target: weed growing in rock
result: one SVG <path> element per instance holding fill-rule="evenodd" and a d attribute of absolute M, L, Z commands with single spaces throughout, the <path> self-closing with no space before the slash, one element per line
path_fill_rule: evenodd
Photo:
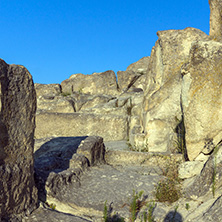
<path fill-rule="evenodd" d="M 143 195 L 144 191 L 136 192 L 134 191 L 136 190 L 133 190 L 133 194 L 132 198 L 130 202 L 130 204 L 125 204 L 121 207 L 127 206 L 129 207 L 130 217 L 130 222 L 134 222 L 135 221 L 138 214 L 143 206 L 145 206 L 147 202 L 145 201 L 146 197 L 144 196 Z"/>
<path fill-rule="evenodd" d="M 134 189 L 133 193 L 132 202 L 131 200 L 130 207 L 131 217 L 131 221 L 135 221 L 136 219 L 137 213 L 140 211 L 141 207 L 146 203 L 142 200 L 139 199 L 142 197 L 143 193 L 143 191 L 141 191 L 138 193 L 134 192 L 136 191 Z"/>
<path fill-rule="evenodd" d="M 190 208 L 189 202 L 188 204 L 187 202 L 185 206 L 186 210 L 189 210 Z"/>
<path fill-rule="evenodd" d="M 173 217 L 172 218 L 172 222 L 175 222 L 175 219 L 179 205 L 177 205 L 174 210 Z"/>
<path fill-rule="evenodd" d="M 68 92 L 62 92 L 61 95 L 65 97 L 70 96 L 72 94 Z"/>
<path fill-rule="evenodd" d="M 55 210 L 56 209 L 56 205 L 52 203 L 49 205 L 50 209 Z"/>
<path fill-rule="evenodd" d="M 129 147 L 131 151 L 144 152 L 148 152 L 149 150 L 148 143 L 147 139 L 146 141 L 140 144 L 138 143 L 134 146 L 133 146 L 130 144 L 128 144 Z"/>
<path fill-rule="evenodd" d="M 181 194 L 180 189 L 181 189 L 179 176 L 178 175 L 178 164 L 180 163 L 174 163 L 176 162 L 169 161 L 168 165 L 164 168 L 161 168 L 162 171 L 165 178 L 159 181 L 157 185 L 155 187 L 155 195 L 156 199 L 160 202 L 167 202 L 172 203 L 176 201 L 180 198 Z"/>
<path fill-rule="evenodd" d="M 105 201 L 103 213 L 103 216 L 104 222 L 107 222 L 109 217 L 108 212 L 107 201 Z"/>
<path fill-rule="evenodd" d="M 115 213 L 112 216 L 111 204 L 108 208 L 107 203 L 107 202 L 106 200 L 104 204 L 103 217 L 103 221 L 106 222 L 123 222 L 125 221 L 124 218 L 120 217 L 119 215 Z"/>
<path fill-rule="evenodd" d="M 150 202 L 152 203 L 147 204 L 147 209 L 145 210 L 144 211 L 141 216 L 140 218 L 141 222 L 155 222 L 155 219 L 153 215 L 153 212 L 156 205 L 155 202 Z"/>

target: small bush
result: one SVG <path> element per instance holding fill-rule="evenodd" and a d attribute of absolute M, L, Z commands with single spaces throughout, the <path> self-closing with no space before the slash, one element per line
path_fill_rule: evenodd
<path fill-rule="evenodd" d="M 159 202 L 167 202 L 172 203 L 178 200 L 179 199 L 181 195 L 180 190 L 178 187 L 178 184 L 173 180 L 169 178 L 164 178 L 166 179 L 161 180 L 156 186 L 155 194 L 156 198 Z"/>
<path fill-rule="evenodd" d="M 178 173 L 178 168 L 179 162 L 174 162 L 171 160 L 170 159 L 166 167 L 165 168 L 161 168 L 163 174 L 166 178 L 163 179 L 159 181 L 155 188 L 155 193 L 156 199 L 160 202 L 167 202 L 172 203 L 176 201 L 180 198 L 181 194 L 180 189 L 181 189 L 179 176 Z"/>

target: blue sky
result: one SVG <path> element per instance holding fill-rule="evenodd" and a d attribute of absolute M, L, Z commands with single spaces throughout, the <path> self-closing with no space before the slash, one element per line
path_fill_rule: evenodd
<path fill-rule="evenodd" d="M 60 83 L 71 75 L 77 73 L 90 74 L 94 72 L 102 72 L 107 70 L 122 71 L 126 70 L 127 66 L 145 56 L 149 56 L 157 38 L 156 32 L 160 30 L 177 29 L 183 29 L 187 27 L 192 27 L 200 29 L 209 35 L 209 9 L 208 0 L 183 0 L 179 1 L 171 0 L 159 0 L 155 1 L 143 0 L 127 0 L 123 1 L 119 0 L 30 0 L 1 0 L 0 9 L 0 25 L 1 29 L 0 42 L 0 58 L 11 64 L 20 64 L 25 66 L 29 70 L 33 77 L 35 83 Z"/>

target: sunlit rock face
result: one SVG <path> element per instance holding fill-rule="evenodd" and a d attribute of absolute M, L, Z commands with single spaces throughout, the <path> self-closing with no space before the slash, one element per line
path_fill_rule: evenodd
<path fill-rule="evenodd" d="M 213 39 L 217 41 L 221 41 L 222 39 L 222 1 L 220 0 L 209 0 L 210 10 L 210 35 Z"/>
<path fill-rule="evenodd" d="M 222 44 L 214 41 L 201 41 L 193 43 L 191 50 L 188 63 L 185 64 L 182 69 L 183 78 L 182 101 L 186 132 L 186 143 L 189 159 L 192 160 L 196 158 L 201 152 L 205 154 L 210 154 L 212 150 L 221 140 L 222 132 L 221 128 L 222 120 L 222 80 Z"/>
<path fill-rule="evenodd" d="M 143 124 L 145 136 L 145 140 L 151 152 L 169 152 L 175 145 L 175 141 L 176 137 L 175 130 L 177 126 L 182 120 L 181 99 L 181 90 L 182 84 L 181 67 L 188 59 L 191 46 L 194 41 L 205 40 L 210 38 L 203 32 L 197 29 L 191 28 L 187 28 L 183 30 L 169 30 L 156 32 L 159 38 L 152 50 L 150 58 L 146 81 L 146 89 L 144 95 L 143 110 L 143 114 L 141 117 Z"/>

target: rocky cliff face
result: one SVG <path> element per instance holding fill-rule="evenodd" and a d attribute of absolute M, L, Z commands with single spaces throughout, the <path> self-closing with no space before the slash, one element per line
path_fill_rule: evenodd
<path fill-rule="evenodd" d="M 34 135 L 35 122 L 36 102 L 36 96 L 31 75 L 24 67 L 15 65 L 8 65 L 2 60 L 0 60 L 0 76 L 1 88 L 0 92 L 1 98 L 0 127 L 1 131 L 0 138 L 0 179 L 1 177 L 0 186 L 0 218 L 5 219 L 14 214 L 28 213 L 35 209 L 37 204 L 37 189 L 35 188 L 33 163 Z"/>

